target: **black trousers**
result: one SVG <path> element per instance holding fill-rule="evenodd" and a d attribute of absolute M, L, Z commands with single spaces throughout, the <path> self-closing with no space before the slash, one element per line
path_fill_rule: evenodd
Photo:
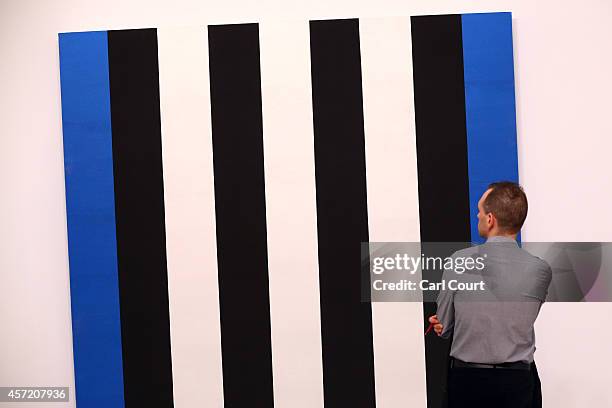
<path fill-rule="evenodd" d="M 530 370 L 499 369 L 483 368 L 450 368 L 448 386 L 448 408 L 541 408 L 542 404 L 540 382 L 535 363 L 533 363 Z"/>

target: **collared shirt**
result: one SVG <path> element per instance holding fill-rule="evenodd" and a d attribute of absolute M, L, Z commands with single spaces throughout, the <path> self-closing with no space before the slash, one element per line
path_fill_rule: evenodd
<path fill-rule="evenodd" d="M 453 337 L 450 355 L 463 361 L 489 364 L 521 361 L 529 363 L 533 361 L 535 349 L 535 339 L 534 324 L 542 303 L 545 301 L 552 274 L 551 269 L 547 262 L 520 248 L 516 241 L 511 238 L 498 236 L 489 238 L 484 244 L 464 249 L 453 253 L 453 258 L 479 258 L 484 267 L 459 274 L 454 270 L 444 270 L 443 278 L 447 283 L 451 280 L 468 284 L 483 282 L 484 290 L 461 290 L 456 288 L 457 284 L 453 285 L 454 289 L 446 288 L 440 291 L 437 300 L 437 315 L 443 326 L 442 338 L 449 338 L 452 332 Z"/>

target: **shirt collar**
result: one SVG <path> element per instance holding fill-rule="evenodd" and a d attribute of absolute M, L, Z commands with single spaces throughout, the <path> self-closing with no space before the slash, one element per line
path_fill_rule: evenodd
<path fill-rule="evenodd" d="M 509 237 L 501 236 L 493 236 L 488 238 L 487 239 L 486 241 L 487 243 L 492 242 L 502 243 L 504 242 L 509 243 L 513 243 L 517 245 L 518 245 L 517 241 L 514 239 Z"/>

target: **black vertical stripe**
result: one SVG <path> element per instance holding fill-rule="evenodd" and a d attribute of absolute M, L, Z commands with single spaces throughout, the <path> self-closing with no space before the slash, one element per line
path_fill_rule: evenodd
<path fill-rule="evenodd" d="M 312 80 L 318 243 L 323 364 L 324 398 L 326 407 L 375 407 L 371 308 L 369 303 L 361 303 L 361 279 L 360 242 L 368 242 L 368 231 L 363 111 L 359 33 L 358 19 L 310 21 L 311 72 Z"/>
<path fill-rule="evenodd" d="M 411 17 L 418 174 L 421 242 L 470 242 L 470 221 L 467 146 L 461 22 L 461 15 Z M 446 405 L 445 397 L 450 341 L 441 339 L 434 335 L 426 336 L 425 346 L 427 377 L 428 408 L 438 408 Z M 435 313 L 435 303 L 424 303 L 424 318 Z M 441 279 L 441 273 L 429 272 L 423 277 L 432 281 Z M 431 250 L 424 244 L 423 252 L 429 256 Z"/>
<path fill-rule="evenodd" d="M 111 107 L 112 139 L 117 246 L 125 402 L 127 407 L 173 407 L 173 400 L 165 232 L 157 48 L 156 29 L 108 31 L 108 47 Z"/>
<path fill-rule="evenodd" d="M 258 24 L 208 26 L 209 50 L 214 176 L 221 325 L 221 334 L 224 398 L 226 407 L 273 407 L 270 318 L 263 156 L 263 135 Z"/>

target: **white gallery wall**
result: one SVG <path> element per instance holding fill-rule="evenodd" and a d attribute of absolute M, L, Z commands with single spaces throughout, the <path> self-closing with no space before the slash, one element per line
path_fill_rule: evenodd
<path fill-rule="evenodd" d="M 530 211 L 523 233 L 524 241 L 612 241 L 612 162 L 609 158 L 612 147 L 612 126 L 609 97 L 612 93 L 612 24 L 612 2 L 589 0 L 578 3 L 524 0 L 517 1 L 317 0 L 294 2 L 275 0 L 230 0 L 215 2 L 209 0 L 139 1 L 0 0 L 0 386 L 73 386 L 68 263 L 57 32 L 128 28 L 204 25 L 210 23 L 255 22 L 273 19 L 307 19 L 513 11 L 518 136 L 519 174 L 530 201 Z M 536 359 L 542 380 L 545 407 L 612 406 L 612 397 L 608 391 L 612 353 L 612 304 L 546 303 L 536 326 L 537 340 Z"/>

